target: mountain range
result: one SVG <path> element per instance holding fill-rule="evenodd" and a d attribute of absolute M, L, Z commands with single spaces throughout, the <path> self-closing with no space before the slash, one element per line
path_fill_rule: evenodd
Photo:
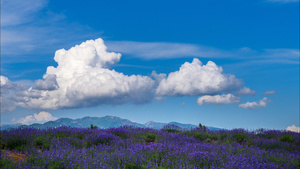
<path fill-rule="evenodd" d="M 150 121 L 144 124 L 142 124 L 128 120 L 129 119 L 124 119 L 114 116 L 95 117 L 91 117 L 87 116 L 88 117 L 78 118 L 79 119 L 62 118 L 58 119 L 58 120 L 45 122 L 44 124 L 35 123 L 30 125 L 26 125 L 18 123 L 16 124 L 6 124 L 0 125 L 2 131 L 3 130 L 4 130 L 12 128 L 34 128 L 43 129 L 51 127 L 49 128 L 54 128 L 62 126 L 67 126 L 81 128 L 87 128 L 91 126 L 91 124 L 98 127 L 98 128 L 103 129 L 118 127 L 123 126 L 129 126 L 145 128 L 149 128 L 160 129 L 167 125 L 175 125 L 181 128 L 185 129 L 189 129 L 197 127 L 196 125 L 190 124 L 184 124 L 176 122 L 164 123 Z M 209 127 L 207 128 L 210 130 L 218 130 L 221 128 Z"/>

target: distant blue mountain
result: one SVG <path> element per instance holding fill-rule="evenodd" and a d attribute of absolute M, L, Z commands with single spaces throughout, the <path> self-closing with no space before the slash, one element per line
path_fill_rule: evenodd
<path fill-rule="evenodd" d="M 17 123 L 15 124 L 4 124 L 0 125 L 1 130 L 5 130 L 11 128 L 16 128 L 22 125 L 21 123 Z"/>
<path fill-rule="evenodd" d="M 130 126 L 144 128 L 149 128 L 160 129 L 167 125 L 175 125 L 181 128 L 185 129 L 189 129 L 197 127 L 196 125 L 188 124 L 184 124 L 176 122 L 164 123 L 162 123 L 150 121 L 144 124 L 140 124 L 129 120 L 113 116 L 105 116 L 103 117 L 86 117 L 75 119 L 65 118 L 61 118 L 57 120 L 53 121 L 50 121 L 43 124 L 39 124 L 37 123 L 29 125 L 15 124 L 5 125 L 1 125 L 1 130 L 3 130 L 11 128 L 35 128 L 42 129 L 51 128 L 55 128 L 63 126 L 67 126 L 81 128 L 86 128 L 90 127 L 91 123 L 99 128 L 104 129 L 123 126 Z M 213 130 L 219 130 L 219 128 L 209 127 L 208 128 L 208 129 Z"/>

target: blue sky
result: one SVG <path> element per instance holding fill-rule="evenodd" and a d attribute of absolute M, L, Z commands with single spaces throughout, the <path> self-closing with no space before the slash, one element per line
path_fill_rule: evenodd
<path fill-rule="evenodd" d="M 299 0 L 235 1 L 152 1 L 105 1 L 11 0 L 1 0 L 1 124 L 21 122 L 25 124 L 48 121 L 63 117 L 76 118 L 87 116 L 99 116 L 112 115 L 142 123 L 149 121 L 166 122 L 173 121 L 219 127 L 228 129 L 237 128 L 256 129 L 260 128 L 285 129 L 291 125 L 299 126 Z"/>

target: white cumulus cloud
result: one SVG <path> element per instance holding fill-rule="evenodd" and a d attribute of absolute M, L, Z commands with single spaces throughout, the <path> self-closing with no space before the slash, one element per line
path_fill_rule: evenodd
<path fill-rule="evenodd" d="M 223 73 L 222 67 L 217 66 L 214 62 L 210 61 L 205 65 L 202 65 L 202 62 L 198 59 L 194 57 L 192 63 L 186 62 L 181 66 L 179 71 L 171 72 L 167 78 L 162 79 L 156 90 L 156 95 L 177 96 L 182 96 L 184 95 L 193 96 L 209 94 L 217 94 L 221 92 L 228 91 L 232 91 L 240 88 L 242 81 L 238 79 L 233 75 Z"/>
<path fill-rule="evenodd" d="M 17 83 L 11 81 L 6 77 L 1 75 L 0 78 L 0 97 L 1 113 L 3 112 L 10 111 L 14 110 L 16 107 L 16 102 L 14 97 L 16 93 L 20 92 L 24 90 L 25 90 L 25 88 L 24 86 Z"/>
<path fill-rule="evenodd" d="M 208 95 L 202 96 L 198 98 L 197 102 L 199 105 L 208 104 L 223 104 L 238 103 L 240 100 L 240 98 L 235 96 L 231 94 L 224 94 L 222 95 L 216 95 L 212 96 Z"/>
<path fill-rule="evenodd" d="M 110 69 L 110 66 L 119 62 L 122 54 L 111 52 L 107 52 L 106 47 L 102 39 L 89 40 L 68 50 L 63 49 L 56 51 L 54 59 L 58 64 L 58 67 L 49 66 L 43 80 L 38 80 L 35 82 L 35 86 L 24 92 L 17 99 L 19 100 L 18 105 L 23 107 L 30 108 L 55 109 L 61 108 L 74 107 L 91 106 L 103 104 L 120 104 L 130 102 L 138 104 L 150 101 L 153 97 L 155 81 L 151 78 L 147 76 L 135 75 L 128 76 Z"/>
<path fill-rule="evenodd" d="M 266 107 L 268 102 L 270 102 L 270 100 L 266 97 L 265 96 L 262 100 L 254 102 L 249 102 L 242 104 L 239 105 L 239 107 L 246 109 L 254 109 L 260 107 Z"/>
<path fill-rule="evenodd" d="M 297 126 L 293 125 L 286 128 L 288 129 L 285 130 L 289 131 L 296 132 L 300 133 L 300 127 L 295 127 Z"/>
<path fill-rule="evenodd" d="M 41 123 L 49 121 L 53 121 L 58 119 L 57 117 L 53 117 L 50 113 L 42 111 L 38 114 L 35 113 L 34 115 L 30 115 L 23 118 L 21 118 L 17 120 L 14 119 L 13 121 L 18 123 L 27 124 L 37 123 Z"/>

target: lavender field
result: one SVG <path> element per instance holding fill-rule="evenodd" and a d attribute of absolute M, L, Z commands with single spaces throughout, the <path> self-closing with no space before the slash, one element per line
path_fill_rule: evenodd
<path fill-rule="evenodd" d="M 220 168 L 268 168 L 272 169 L 281 168 L 300 168 L 300 134 L 294 132 L 271 130 L 265 130 L 247 131 L 242 129 L 211 131 L 202 126 L 189 130 L 183 130 L 176 126 L 169 125 L 159 130 L 145 128 L 123 127 L 106 129 L 88 128 L 83 129 L 67 127 L 54 128 L 50 128 L 46 130 L 32 129 L 14 129 L 1 131 L 1 157 L 0 168 L 49 168 L 53 169 L 64 168 L 92 169 L 96 168 L 137 169 L 163 169 L 169 168 L 173 169 Z"/>

